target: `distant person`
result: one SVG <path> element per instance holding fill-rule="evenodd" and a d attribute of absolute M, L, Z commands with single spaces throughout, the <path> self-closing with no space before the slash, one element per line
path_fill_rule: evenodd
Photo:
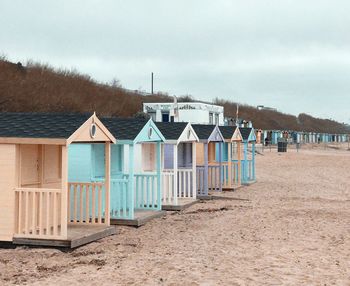
<path fill-rule="evenodd" d="M 265 139 L 265 146 L 268 146 L 269 142 L 267 136 Z"/>

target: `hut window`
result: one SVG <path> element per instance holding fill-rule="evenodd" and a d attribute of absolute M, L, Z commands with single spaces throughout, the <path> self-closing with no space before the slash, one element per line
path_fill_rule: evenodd
<path fill-rule="evenodd" d="M 211 112 L 209 112 L 209 124 L 213 124 L 213 113 Z"/>
<path fill-rule="evenodd" d="M 153 171 L 155 170 L 156 160 L 156 145 L 151 143 L 145 143 L 143 144 L 142 145 L 142 166 L 144 171 Z"/>

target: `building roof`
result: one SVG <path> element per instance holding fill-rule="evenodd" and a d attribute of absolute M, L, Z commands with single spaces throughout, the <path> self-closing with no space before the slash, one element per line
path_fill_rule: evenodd
<path fill-rule="evenodd" d="M 199 139 L 200 140 L 205 140 L 209 139 L 209 138 L 213 132 L 216 126 L 217 125 L 213 125 L 197 124 L 191 124 Z"/>
<path fill-rule="evenodd" d="M 156 125 L 167 141 L 168 140 L 178 140 L 186 127 L 189 124 L 185 122 L 155 122 Z"/>
<path fill-rule="evenodd" d="M 219 128 L 224 138 L 225 139 L 229 139 L 229 141 L 232 137 L 236 129 L 236 126 L 219 126 Z"/>
<path fill-rule="evenodd" d="M 46 138 L 67 139 L 84 123 L 90 118 L 92 114 L 80 114 L 58 113 L 9 113 L 0 113 L 0 137 L 19 138 Z"/>
<path fill-rule="evenodd" d="M 249 137 L 252 130 L 252 128 L 248 127 L 240 127 L 239 129 L 242 136 L 243 141 L 245 141 L 249 140 Z"/>
<path fill-rule="evenodd" d="M 142 119 L 130 118 L 102 118 L 101 120 L 102 122 L 106 127 L 113 135 L 115 137 L 119 140 L 134 140 L 138 135 L 146 124 L 147 120 Z"/>

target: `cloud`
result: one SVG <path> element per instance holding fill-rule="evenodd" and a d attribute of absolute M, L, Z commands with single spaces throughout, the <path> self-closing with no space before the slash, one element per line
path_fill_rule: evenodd
<path fill-rule="evenodd" d="M 164 0 L 152 1 L 59 1 L 55 2 L 41 1 L 15 1 L 2 1 L 0 7 L 2 14 L 0 21 L 1 28 L 0 39 L 0 50 L 16 61 L 24 61 L 30 58 L 50 63 L 58 67 L 73 67 L 101 81 L 109 81 L 116 76 L 124 86 L 133 89 L 150 89 L 150 72 L 155 72 L 155 86 L 157 90 L 167 91 L 171 94 L 191 94 L 200 99 L 207 100 L 220 97 L 255 105 L 260 104 L 273 106 L 283 111 L 295 114 L 306 111 L 317 116 L 329 117 L 350 122 L 350 118 L 345 107 L 350 105 L 349 91 L 350 39 L 348 35 L 350 2 L 344 0 L 332 1 L 270 0 L 224 1 L 170 1 Z"/>

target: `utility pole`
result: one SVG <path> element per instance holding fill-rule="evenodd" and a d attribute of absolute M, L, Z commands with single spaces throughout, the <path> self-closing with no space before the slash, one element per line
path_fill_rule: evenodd
<path fill-rule="evenodd" d="M 151 94 L 155 93 L 154 92 L 153 84 L 154 82 L 154 75 L 152 71 L 151 76 Z"/>

